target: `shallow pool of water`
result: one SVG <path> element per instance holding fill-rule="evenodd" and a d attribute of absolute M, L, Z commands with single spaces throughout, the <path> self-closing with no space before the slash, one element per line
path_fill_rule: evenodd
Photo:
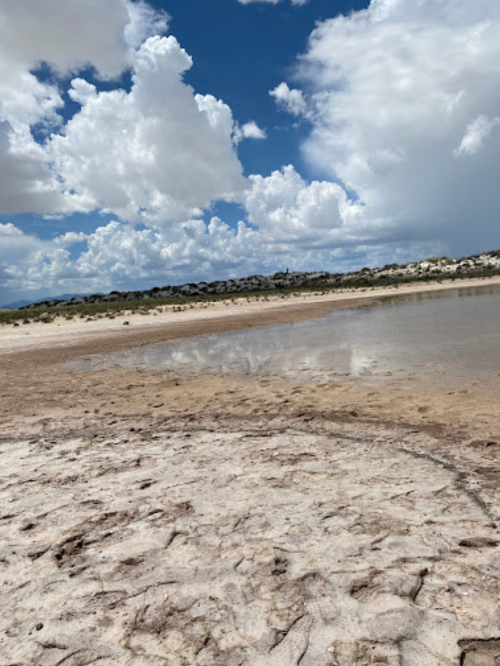
<path fill-rule="evenodd" d="M 209 372 L 227 372 L 242 375 L 264 373 L 285 378 L 326 379 L 342 376 L 373 378 L 388 376 L 428 375 L 500 381 L 500 285 L 392 297 L 360 308 L 336 311 L 329 317 L 291 324 L 272 326 L 157 344 L 107 355 L 86 357 L 71 366 L 83 370 L 99 369 L 113 365 L 173 370 L 190 373 Z"/>

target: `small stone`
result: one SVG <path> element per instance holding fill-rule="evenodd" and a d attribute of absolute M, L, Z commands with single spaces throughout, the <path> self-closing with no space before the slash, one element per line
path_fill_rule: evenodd
<path fill-rule="evenodd" d="M 35 625 L 35 629 L 38 631 L 42 630 L 44 626 L 43 623 L 39 622 Z"/>

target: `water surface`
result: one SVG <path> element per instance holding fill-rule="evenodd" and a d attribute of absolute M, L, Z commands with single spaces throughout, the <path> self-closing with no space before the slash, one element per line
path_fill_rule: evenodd
<path fill-rule="evenodd" d="M 326 380 L 341 376 L 357 378 L 371 378 L 412 375 L 500 381 L 500 285 L 488 285 L 477 288 L 467 288 L 391 297 L 360 308 L 337 311 L 325 318 L 162 343 L 111 354 L 88 357 L 71 366 L 81 369 L 96 369 L 113 365 L 171 370 L 190 373 L 209 372 L 235 373 L 240 375 L 267 374 L 284 378 Z"/>

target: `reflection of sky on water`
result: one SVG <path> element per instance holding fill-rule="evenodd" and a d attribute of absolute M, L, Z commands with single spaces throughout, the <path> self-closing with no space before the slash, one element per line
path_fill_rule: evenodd
<path fill-rule="evenodd" d="M 101 368 L 116 364 L 127 367 L 141 367 L 173 369 L 183 372 L 229 372 L 241 374 L 267 373 L 288 378 L 298 377 L 319 379 L 346 374 L 355 377 L 368 377 L 386 374 L 433 373 L 481 378 L 494 377 L 500 370 L 500 287 L 484 287 L 474 290 L 459 289 L 445 292 L 391 298 L 363 308 L 336 312 L 328 318 L 217 335 L 199 337 L 181 341 L 157 344 L 104 356 L 89 357 L 78 364 L 81 369 Z"/>

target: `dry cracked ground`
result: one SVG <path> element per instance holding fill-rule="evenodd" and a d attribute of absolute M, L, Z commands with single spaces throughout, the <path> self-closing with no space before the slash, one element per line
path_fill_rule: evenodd
<path fill-rule="evenodd" d="M 498 666 L 500 660 L 500 427 L 498 397 L 486 394 L 481 386 L 429 389 L 410 377 L 406 384 L 386 383 L 369 386 L 350 381 L 294 385 L 263 378 L 250 381 L 222 375 L 186 377 L 162 372 L 113 368 L 98 372 L 65 372 L 56 365 L 92 350 L 94 342 L 0 355 L 0 666 L 370 666 Z M 105 339 L 110 348 L 138 341 L 113 335 Z"/>
<path fill-rule="evenodd" d="M 484 445 L 483 468 L 477 468 L 477 449 L 458 456 L 451 441 L 434 439 L 429 433 L 355 423 L 290 424 L 269 428 L 263 422 L 229 427 L 191 426 L 120 427 L 120 423 L 77 431 L 69 429 L 1 439 L 0 581 L 0 665 L 5 666 L 81 666 L 85 664 L 145 666 L 343 666 L 381 664 L 392 666 L 491 666 L 500 663 L 500 537 L 497 527 L 498 493 L 495 446 Z"/>

